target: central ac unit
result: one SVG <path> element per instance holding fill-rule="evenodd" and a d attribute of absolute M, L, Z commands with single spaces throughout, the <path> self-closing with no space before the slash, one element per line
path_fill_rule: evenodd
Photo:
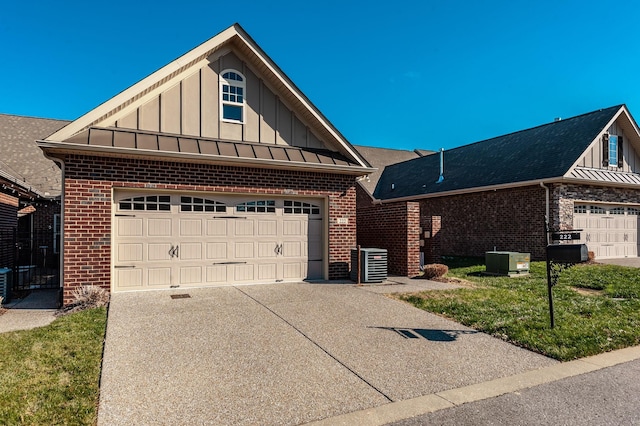
<path fill-rule="evenodd" d="M 360 248 L 360 281 L 367 283 L 377 283 L 385 281 L 387 278 L 387 249 L 371 248 Z M 350 277 L 352 281 L 357 281 L 358 255 L 358 249 L 352 249 L 351 254 L 351 272 Z"/>

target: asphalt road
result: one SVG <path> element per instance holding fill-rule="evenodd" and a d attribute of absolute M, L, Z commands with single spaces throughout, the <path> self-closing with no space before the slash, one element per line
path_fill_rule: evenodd
<path fill-rule="evenodd" d="M 581 375 L 488 399 L 470 403 L 393 423 L 392 426 L 443 425 L 577 425 L 640 425 L 640 360 L 636 360 Z"/>

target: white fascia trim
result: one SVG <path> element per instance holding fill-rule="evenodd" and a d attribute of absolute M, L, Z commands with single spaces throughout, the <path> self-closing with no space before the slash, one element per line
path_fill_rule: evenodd
<path fill-rule="evenodd" d="M 119 148 L 72 144 L 63 142 L 58 142 L 38 140 L 37 145 L 46 152 L 49 149 L 67 152 L 83 152 L 98 154 L 115 154 L 140 157 L 155 157 L 172 160 L 189 160 L 200 163 L 235 165 L 244 166 L 248 165 L 258 168 L 271 168 L 293 170 L 304 170 L 317 171 L 358 176 L 371 173 L 377 170 L 372 168 L 322 164 L 314 163 L 306 163 L 286 162 L 278 160 L 272 160 L 254 159 L 224 156 L 210 156 L 203 154 L 180 153 L 130 148 Z"/>

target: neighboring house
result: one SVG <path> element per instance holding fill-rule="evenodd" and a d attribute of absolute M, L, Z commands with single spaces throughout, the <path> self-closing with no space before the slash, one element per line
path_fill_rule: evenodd
<path fill-rule="evenodd" d="M 449 150 L 443 153 L 444 169 L 440 180 L 440 153 L 387 166 L 378 181 L 367 215 L 371 216 L 371 209 L 376 207 L 381 223 L 388 216 L 384 210 L 401 210 L 411 212 L 406 216 L 407 229 L 418 220 L 422 232 L 411 233 L 407 238 L 409 248 L 422 242 L 427 261 L 437 261 L 442 255 L 481 256 L 487 251 L 496 250 L 530 252 L 535 259 L 544 259 L 547 240 L 545 229 L 545 215 L 549 218 L 550 230 L 581 229 L 581 240 L 598 258 L 637 257 L 640 204 L 640 135 L 637 124 L 624 104 Z M 410 265 L 409 275 L 415 274 L 419 258 L 414 250 L 406 250 L 407 258 L 398 263 L 389 265 L 389 270 L 405 270 Z M 368 230 L 359 228 L 360 236 Z"/>
<path fill-rule="evenodd" d="M 44 247 L 47 247 L 47 263 L 54 267 L 56 254 L 59 250 L 56 229 L 59 225 L 60 211 L 61 176 L 59 167 L 51 160 L 46 158 L 34 141 L 45 137 L 66 125 L 66 121 L 0 114 L 0 200 L 0 267 L 13 267 L 16 253 L 14 239 L 19 237 L 22 241 L 21 247 L 34 246 L 44 254 Z M 37 242 L 33 240 L 35 234 L 42 236 Z M 26 263 L 31 263 L 31 256 L 27 256 Z"/>
<path fill-rule="evenodd" d="M 356 179 L 374 171 L 363 158 L 237 23 L 38 143 L 47 155 L 63 161 L 64 209 L 64 301 L 69 303 L 73 289 L 83 285 L 97 285 L 115 292 L 164 288 L 346 278 L 349 272 L 350 250 L 356 243 Z"/>

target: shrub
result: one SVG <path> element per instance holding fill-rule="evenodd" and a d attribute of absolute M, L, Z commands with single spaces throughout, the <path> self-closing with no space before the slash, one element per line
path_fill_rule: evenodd
<path fill-rule="evenodd" d="M 448 271 L 447 265 L 441 264 L 429 264 L 425 265 L 423 271 L 424 273 L 423 278 L 428 279 L 438 278 L 444 276 Z"/>
<path fill-rule="evenodd" d="M 87 309 L 105 306 L 109 301 L 109 293 L 104 289 L 100 287 L 91 285 L 86 285 L 76 288 L 73 292 L 74 301 L 70 304 L 63 308 L 60 314 L 66 314 L 81 311 Z"/>

